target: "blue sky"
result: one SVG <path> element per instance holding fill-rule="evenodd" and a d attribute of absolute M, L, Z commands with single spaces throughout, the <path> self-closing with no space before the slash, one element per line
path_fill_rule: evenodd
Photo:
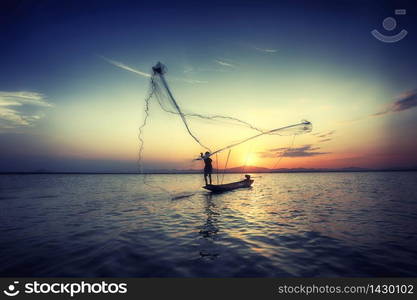
<path fill-rule="evenodd" d="M 284 126 L 306 118 L 313 122 L 316 134 L 297 138 L 294 152 L 282 161 L 282 167 L 399 167 L 416 166 L 415 151 L 416 126 L 415 115 L 417 79 L 416 6 L 413 1 L 212 1 L 204 3 L 142 3 L 138 1 L 7 1 L 1 3 L 0 94 L 0 113 L 1 171 L 30 171 L 40 169 L 59 171 L 135 171 L 138 147 L 137 130 L 143 116 L 143 99 L 147 93 L 149 77 L 139 75 L 150 72 L 151 66 L 160 60 L 168 66 L 167 78 L 178 100 L 184 109 L 200 113 L 219 113 L 242 118 L 265 128 Z M 147 145 L 145 155 L 149 168 L 179 168 L 190 167 L 183 162 L 202 150 L 191 140 L 178 120 L 159 111 L 156 105 L 153 109 L 152 123 L 147 130 Z M 259 154 L 288 145 L 288 138 L 268 138 L 253 145 L 252 164 L 270 167 L 274 161 Z M 370 33 L 374 28 L 391 35 L 382 26 L 382 19 L 394 16 L 399 27 L 393 33 L 406 29 L 409 34 L 401 41 L 391 44 L 378 41 Z M 209 143 L 220 147 L 249 133 L 234 129 L 225 129 L 221 139 L 214 134 L 219 128 L 193 124 Z M 247 149 L 239 149 L 232 164 L 239 165 L 245 160 Z M 333 131 L 327 142 L 319 142 L 316 137 Z M 395 16 L 393 11 L 399 8 L 407 9 L 407 16 Z"/>

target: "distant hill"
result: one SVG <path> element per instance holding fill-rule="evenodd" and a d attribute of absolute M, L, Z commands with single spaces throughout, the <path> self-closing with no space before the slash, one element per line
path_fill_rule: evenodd
<path fill-rule="evenodd" d="M 302 173 L 325 172 L 373 172 L 406 171 L 417 171 L 417 165 L 409 168 L 386 168 L 374 169 L 357 167 L 335 168 L 287 168 L 271 169 L 263 167 L 253 166 L 238 166 L 240 167 L 229 168 L 225 170 L 219 170 L 219 172 L 232 173 Z M 96 172 L 92 171 L 90 172 L 82 171 L 78 172 L 70 171 L 53 171 L 42 169 L 26 172 L 25 171 L 17 172 L 10 171 L 8 172 L 0 172 L 0 174 L 138 174 L 138 172 L 130 171 L 122 171 Z M 148 174 L 198 174 L 202 173 L 202 169 L 155 169 L 144 171 Z M 218 172 L 214 168 L 213 173 Z"/>
<path fill-rule="evenodd" d="M 396 168 L 378 169 L 374 169 L 357 167 L 333 168 L 287 168 L 271 169 L 263 167 L 253 166 L 238 166 L 240 167 L 229 168 L 225 170 L 219 170 L 219 172 L 232 173 L 289 173 L 328 172 L 362 172 L 385 171 L 417 171 L 417 167 L 409 168 Z M 200 173 L 203 171 L 200 169 L 194 169 L 182 170 L 172 169 L 170 170 L 157 170 L 149 171 L 149 173 L 170 173 L 193 174 Z M 215 173 L 218 171 L 214 168 L 213 173 Z"/>
<path fill-rule="evenodd" d="M 246 173 L 244 172 L 251 173 L 266 173 L 271 172 L 271 169 L 262 167 L 252 166 L 241 166 L 239 167 L 229 168 L 225 170 L 224 172 L 229 173 Z M 223 173 L 223 170 L 221 170 L 222 171 Z"/>
<path fill-rule="evenodd" d="M 284 168 L 270 170 L 270 172 L 275 173 L 282 173 L 301 172 L 358 172 L 375 171 L 379 171 L 375 169 L 371 169 L 356 167 L 347 167 L 345 168 L 290 168 L 292 169 Z"/>
<path fill-rule="evenodd" d="M 328 169 L 324 168 L 289 168 L 271 169 L 263 167 L 251 166 L 239 166 L 241 167 L 228 168 L 223 172 L 230 173 L 245 173 L 243 172 L 252 173 L 275 173 L 306 172 L 353 172 L 370 171 L 374 170 L 364 168 L 354 167 Z"/>

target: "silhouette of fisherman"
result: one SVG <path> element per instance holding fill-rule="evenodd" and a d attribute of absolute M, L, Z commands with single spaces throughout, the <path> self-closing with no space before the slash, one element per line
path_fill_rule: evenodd
<path fill-rule="evenodd" d="M 200 153 L 200 156 L 199 160 L 203 160 L 205 165 L 204 168 L 204 177 L 206 185 L 208 185 L 207 176 L 209 179 L 209 183 L 211 186 L 212 182 L 212 178 L 211 176 L 213 168 L 212 165 L 212 160 L 210 157 L 210 152 L 207 151 L 203 156 L 203 153 Z"/>

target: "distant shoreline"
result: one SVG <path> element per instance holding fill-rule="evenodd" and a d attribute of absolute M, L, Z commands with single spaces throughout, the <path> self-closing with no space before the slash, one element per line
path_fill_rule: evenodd
<path fill-rule="evenodd" d="M 201 174 L 203 173 L 198 171 L 192 172 L 156 172 L 146 172 L 142 173 L 134 172 L 64 172 L 59 172 L 0 172 L 0 175 L 190 175 Z M 417 172 L 417 169 L 380 169 L 378 170 L 290 170 L 286 171 L 252 172 L 225 172 L 225 174 L 243 174 L 247 173 L 256 174 L 275 174 L 308 173 L 361 173 L 384 172 Z M 219 171 L 220 174 L 224 172 Z"/>

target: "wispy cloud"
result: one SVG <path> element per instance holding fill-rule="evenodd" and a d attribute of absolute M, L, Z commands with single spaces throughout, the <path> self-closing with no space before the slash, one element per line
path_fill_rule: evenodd
<path fill-rule="evenodd" d="M 323 132 L 314 133 L 311 135 L 314 135 L 320 138 L 327 138 L 333 135 L 335 135 L 333 134 L 337 131 L 333 130 L 329 130 L 331 131 Z"/>
<path fill-rule="evenodd" d="M 402 94 L 394 101 L 386 106 L 386 108 L 378 112 L 370 114 L 364 116 L 349 120 L 342 121 L 338 122 L 342 124 L 347 124 L 365 120 L 367 120 L 370 118 L 383 116 L 388 114 L 397 113 L 417 107 L 417 89 L 412 90 Z"/>
<path fill-rule="evenodd" d="M 230 62 L 224 60 L 216 59 L 213 61 L 222 66 L 223 66 L 231 68 L 235 68 L 235 65 Z"/>
<path fill-rule="evenodd" d="M 322 143 L 327 142 L 332 140 L 332 138 L 324 138 L 326 139 L 322 139 L 317 142 Z"/>
<path fill-rule="evenodd" d="M 33 126 L 35 122 L 43 117 L 42 108 L 49 107 L 53 105 L 46 101 L 44 95 L 34 92 L 23 91 L 11 92 L 0 91 L 0 129 Z"/>
<path fill-rule="evenodd" d="M 396 101 L 395 101 L 386 109 L 380 112 L 370 115 L 373 116 L 381 116 L 386 114 L 399 112 L 417 107 L 417 89 L 410 91 L 403 94 L 398 97 Z"/>
<path fill-rule="evenodd" d="M 265 48 L 255 47 L 253 48 L 261 52 L 268 53 L 275 53 L 278 51 L 275 49 L 269 48 Z"/>
<path fill-rule="evenodd" d="M 112 60 L 107 58 L 103 56 L 99 56 L 103 59 L 109 63 L 115 66 L 120 68 L 134 73 L 144 77 L 151 77 L 151 74 L 149 74 L 145 72 L 139 70 L 129 66 L 123 63 Z"/>
<path fill-rule="evenodd" d="M 111 64 L 124 70 L 129 71 L 138 75 L 149 78 L 152 76 L 151 74 L 144 72 L 136 68 L 134 68 L 125 64 L 124 63 L 115 61 L 116 60 L 109 59 L 103 56 L 100 56 L 102 59 Z M 171 77 L 171 80 L 184 82 L 192 84 L 198 84 L 207 83 L 208 81 L 194 79 L 175 77 Z"/>
<path fill-rule="evenodd" d="M 314 146 L 310 144 L 309 145 L 305 145 L 300 147 L 293 148 L 287 149 L 289 148 L 276 148 L 267 150 L 262 152 L 258 152 L 259 156 L 265 158 L 274 158 L 282 156 L 283 157 L 308 157 L 328 154 L 331 152 L 321 152 L 316 150 L 320 150 L 320 147 Z"/>
<path fill-rule="evenodd" d="M 191 79 L 183 78 L 174 78 L 174 80 L 182 81 L 187 83 L 194 84 L 201 84 L 208 83 L 208 81 L 200 80 Z"/>
<path fill-rule="evenodd" d="M 194 74 L 206 72 L 211 73 L 215 73 L 219 72 L 223 73 L 232 72 L 232 69 L 230 68 L 227 69 L 218 67 L 214 68 L 199 68 L 201 67 L 196 68 L 191 66 L 185 66 L 183 72 L 185 74 Z"/>
<path fill-rule="evenodd" d="M 318 138 L 318 142 L 321 143 L 328 142 L 332 140 L 333 140 L 333 135 L 334 135 L 336 131 L 334 130 L 330 130 L 330 131 L 314 133 L 313 135 L 314 135 Z"/>

